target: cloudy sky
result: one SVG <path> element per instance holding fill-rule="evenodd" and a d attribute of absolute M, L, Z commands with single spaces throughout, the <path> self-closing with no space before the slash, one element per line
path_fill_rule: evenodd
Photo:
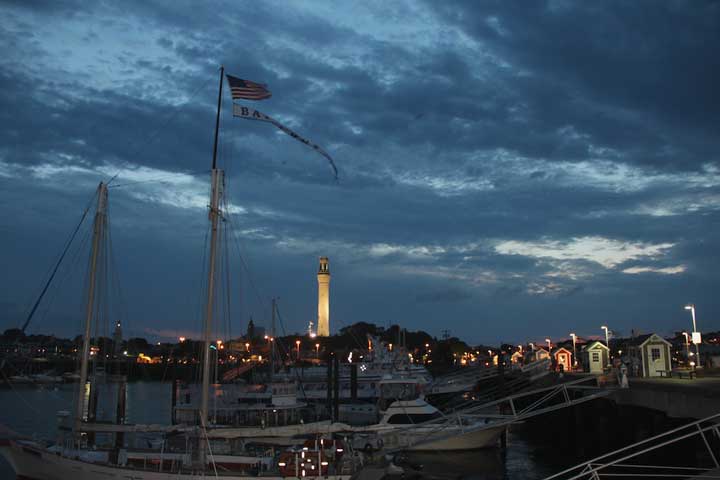
<path fill-rule="evenodd" d="M 227 251 L 230 279 L 230 310 L 221 327 L 239 333 L 251 314 L 260 325 L 268 322 L 270 297 L 278 296 L 285 329 L 300 331 L 316 316 L 318 256 L 331 257 L 331 329 L 361 321 L 426 330 L 437 336 L 445 329 L 474 343 L 599 335 L 602 323 L 621 334 L 690 329 L 690 317 L 682 305 L 695 302 L 701 330 L 720 329 L 718 286 L 720 227 L 720 5 L 716 2 L 426 1 L 387 2 L 145 2 L 6 2 L 0 5 L 0 219 L 0 329 L 20 325 L 99 182 L 113 177 L 110 214 L 113 273 L 108 291 L 117 292 L 110 316 L 122 319 L 129 334 L 170 337 L 199 331 L 206 243 L 208 191 L 219 64 L 236 76 L 269 84 L 272 99 L 248 103 L 321 145 L 334 157 L 341 174 L 337 184 L 324 158 L 270 125 L 230 117 L 231 98 L 224 98 L 218 163 L 227 170 Z M 80 331 L 89 228 L 85 224 L 28 331 L 71 335 Z"/>

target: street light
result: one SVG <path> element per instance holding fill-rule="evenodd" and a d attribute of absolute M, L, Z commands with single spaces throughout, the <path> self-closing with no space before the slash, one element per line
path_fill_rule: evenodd
<path fill-rule="evenodd" d="M 298 338 L 295 343 L 296 343 L 297 354 L 297 358 L 299 361 L 300 357 L 300 346 L 301 342 Z"/>
<path fill-rule="evenodd" d="M 605 331 L 606 345 L 607 346 L 609 350 L 610 347 L 609 342 L 609 330 L 607 326 L 604 325 L 600 327 Z"/>
<path fill-rule="evenodd" d="M 600 327 L 605 331 L 606 345 L 608 348 L 608 367 L 610 364 L 610 354 L 609 335 L 609 330 L 607 326 L 604 325 Z"/>
<path fill-rule="evenodd" d="M 548 344 L 548 352 L 550 352 L 552 348 L 552 343 L 550 338 L 546 338 L 545 340 Z"/>
<path fill-rule="evenodd" d="M 573 364 L 576 368 L 577 364 L 576 345 L 576 343 L 577 335 L 574 333 L 570 333 L 571 338 L 572 336 L 573 344 Z"/>
<path fill-rule="evenodd" d="M 318 343 L 315 344 L 316 350 L 316 358 L 319 358 L 319 352 L 320 344 Z"/>
<path fill-rule="evenodd" d="M 685 338 L 686 352 L 686 356 L 689 363 L 690 354 L 689 343 L 689 334 L 686 332 L 682 332 Z"/>
<path fill-rule="evenodd" d="M 701 342 L 701 338 L 700 334 L 697 330 L 696 324 L 696 320 L 695 305 L 693 304 L 687 304 L 684 308 L 691 311 L 693 324 L 692 341 L 695 345 L 696 355 L 696 365 L 701 366 L 699 350 L 699 345 Z"/>

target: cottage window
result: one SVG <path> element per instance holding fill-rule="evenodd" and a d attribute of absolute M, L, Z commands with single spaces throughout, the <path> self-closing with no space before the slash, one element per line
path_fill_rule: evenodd
<path fill-rule="evenodd" d="M 654 361 L 656 361 L 660 359 L 660 348 L 655 347 L 651 349 L 651 359 Z"/>
<path fill-rule="evenodd" d="M 595 362 L 599 362 L 600 360 L 599 353 L 597 352 L 592 352 L 592 361 Z"/>

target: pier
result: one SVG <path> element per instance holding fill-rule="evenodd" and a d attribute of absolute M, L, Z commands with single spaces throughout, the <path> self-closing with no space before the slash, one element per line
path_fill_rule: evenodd
<path fill-rule="evenodd" d="M 630 378 L 630 388 L 616 390 L 611 397 L 618 405 L 629 405 L 647 408 L 664 412 L 667 416 L 677 418 L 705 418 L 720 412 L 720 377 L 702 377 L 691 380 L 676 378 Z"/>

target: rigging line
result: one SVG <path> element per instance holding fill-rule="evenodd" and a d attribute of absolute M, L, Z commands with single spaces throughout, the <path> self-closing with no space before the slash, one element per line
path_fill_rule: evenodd
<path fill-rule="evenodd" d="M 66 268 L 61 273 L 61 275 L 58 281 L 59 285 L 67 285 L 70 278 L 75 273 L 80 261 L 80 257 L 90 239 L 90 235 L 88 235 L 88 231 L 83 231 L 80 243 L 72 254 L 68 261 L 69 263 L 69 267 L 66 263 Z M 43 308 L 38 313 L 40 322 L 42 323 L 51 309 L 58 295 L 61 288 L 57 288 L 52 290 Z"/>
<path fill-rule="evenodd" d="M 18 396 L 27 407 L 35 413 L 39 415 L 43 415 L 43 413 L 32 405 L 27 400 L 15 387 L 12 382 L 6 375 L 3 368 L 0 368 L 0 372 L 5 380 L 6 384 L 10 386 L 11 390 L 18 395 Z M 3 362 L 4 364 L 4 359 Z"/>
<path fill-rule="evenodd" d="M 233 232 L 232 236 L 241 261 L 241 263 L 247 274 L 247 278 L 261 306 L 264 304 L 269 304 L 271 300 L 267 299 L 263 299 L 259 292 L 259 290 L 253 279 L 252 274 L 248 265 L 244 257 L 241 252 L 241 249 L 239 243 L 239 236 L 237 232 L 233 223 L 230 215 L 228 215 L 227 220 Z"/>
<path fill-rule="evenodd" d="M 88 205 L 82 215 L 80 221 L 72 233 L 49 278 L 24 323 L 21 330 L 24 334 L 33 316 L 56 274 L 61 263 L 69 249 L 77 233 L 85 219 L 95 197 L 95 194 L 91 199 Z"/>
<path fill-rule="evenodd" d="M 307 394 L 305 390 L 304 385 L 297 369 L 297 368 L 293 369 L 293 370 L 297 383 L 300 387 L 301 392 L 303 397 L 307 399 Z M 275 307 L 275 311 L 279 320 L 280 320 L 280 325 L 282 330 L 285 337 L 287 337 L 287 332 L 286 334 L 284 323 L 279 308 L 276 302 Z M 298 364 L 300 361 L 300 356 L 298 353 Z M 288 351 L 288 356 L 290 359 L 290 354 Z M 338 361 L 338 370 L 340 365 Z M 339 377 L 339 371 L 338 373 L 338 379 Z"/>
<path fill-rule="evenodd" d="M 198 284 L 198 289 L 201 293 L 201 297 L 205 297 L 202 293 L 206 293 L 207 283 L 206 285 L 207 272 L 206 268 L 207 262 L 209 238 L 211 227 L 209 224 L 205 231 L 204 246 L 202 251 L 201 266 L 201 275 Z M 197 355 L 198 359 L 202 360 L 201 354 L 204 354 L 205 349 L 203 341 L 204 335 L 204 331 L 203 326 L 205 313 L 202 299 L 196 305 L 198 317 L 197 317 L 194 325 L 199 326 L 199 330 L 201 338 L 194 346 L 196 351 L 192 352 Z M 201 368 L 194 368 L 194 373 L 193 375 L 196 381 L 201 381 Z"/>
<path fill-rule="evenodd" d="M 222 229 L 224 236 L 224 240 L 223 244 L 224 250 L 224 264 L 226 281 L 225 283 L 227 323 L 227 338 L 231 339 L 232 324 L 231 295 L 230 272 L 229 252 L 227 236 L 228 232 L 227 226 Z M 226 225 L 226 221 L 222 223 Z"/>
<path fill-rule="evenodd" d="M 171 122 L 176 116 L 180 110 L 180 107 L 187 104 L 204 88 L 214 79 L 208 78 L 193 91 L 185 103 L 178 106 L 170 113 L 165 121 L 153 132 L 148 135 L 143 143 L 138 144 L 137 148 L 128 155 L 129 157 L 133 157 L 139 153 L 143 149 L 152 143 L 159 135 Z M 121 171 L 119 169 L 110 179 L 106 184 L 109 187 L 112 182 L 119 176 Z"/>
<path fill-rule="evenodd" d="M 121 284 L 120 282 L 118 270 L 115 258 L 115 253 L 112 240 L 112 232 L 110 228 L 108 228 L 108 250 L 110 253 L 110 257 L 112 277 L 113 290 L 116 291 L 117 299 L 117 305 L 114 305 L 118 321 L 123 325 L 127 319 L 127 311 Z M 126 324 L 126 328 L 130 327 Z"/>

